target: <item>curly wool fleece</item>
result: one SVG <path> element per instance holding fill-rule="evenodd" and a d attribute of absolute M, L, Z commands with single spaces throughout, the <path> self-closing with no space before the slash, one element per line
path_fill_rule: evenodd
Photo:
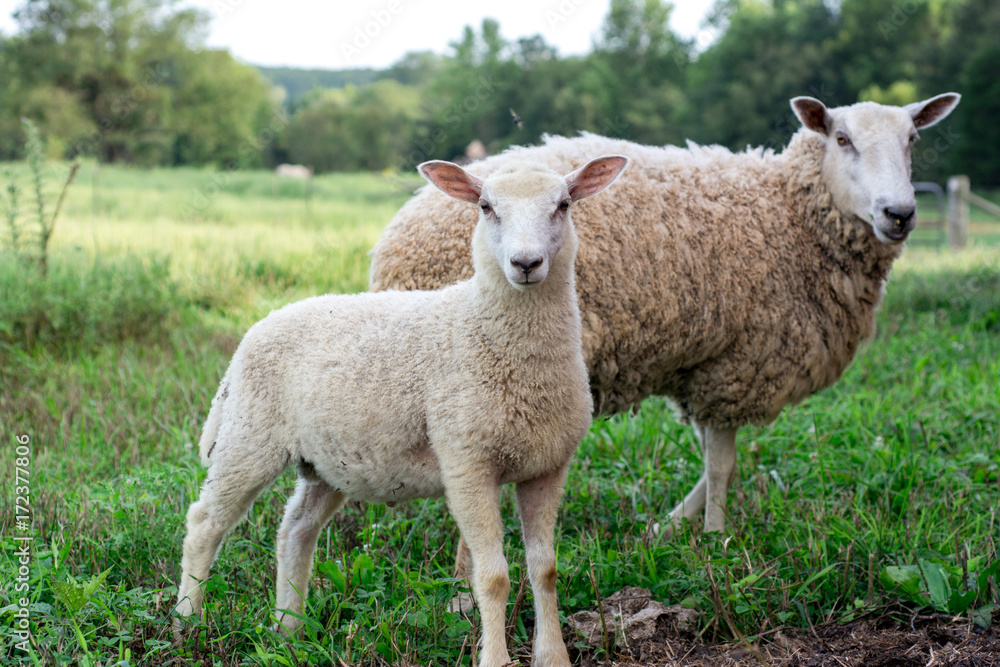
<path fill-rule="evenodd" d="M 903 247 L 880 244 L 866 223 L 835 209 L 820 174 L 825 149 L 822 137 L 803 128 L 781 154 L 758 148 L 735 154 L 719 146 L 651 147 L 586 133 L 576 138 L 546 137 L 542 146 L 513 149 L 468 167 L 471 172 L 483 177 L 516 161 L 533 160 L 566 172 L 595 154 L 621 153 L 634 161 L 610 196 L 581 201 L 573 211 L 580 242 L 576 280 L 583 321 L 583 348 L 597 415 L 629 410 L 650 394 L 667 395 L 680 409 L 683 418 L 720 429 L 772 421 L 784 407 L 834 383 L 855 356 L 860 344 L 875 333 L 875 316 L 891 264 Z M 472 275 L 469 241 L 477 213 L 426 187 L 400 210 L 372 251 L 371 289 L 434 289 Z"/>

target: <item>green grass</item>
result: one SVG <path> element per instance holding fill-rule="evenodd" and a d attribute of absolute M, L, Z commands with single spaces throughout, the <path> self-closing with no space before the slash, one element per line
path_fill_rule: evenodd
<path fill-rule="evenodd" d="M 95 202 L 86 165 L 55 230 L 51 278 L 41 285 L 3 264 L 0 342 L 0 421 L 6 454 L 0 460 L 5 489 L 0 502 L 0 608 L 4 608 L 2 664 L 18 664 L 13 614 L 20 594 L 29 598 L 35 644 L 25 664 L 68 665 L 125 661 L 132 665 L 387 664 L 468 665 L 478 623 L 446 611 L 459 585 L 451 576 L 457 532 L 441 500 L 386 507 L 349 504 L 320 536 L 304 638 L 290 642 L 271 634 L 275 530 L 294 480 L 290 471 L 262 496 L 225 542 L 210 582 L 204 627 L 179 653 L 168 644 L 185 512 L 204 474 L 193 447 L 213 393 L 243 330 L 270 309 L 312 293 L 364 289 L 368 249 L 411 188 L 374 174 L 317 178 L 307 209 L 303 185 L 263 173 L 233 174 L 194 216 L 184 206 L 221 175 L 197 170 L 147 171 L 101 168 Z M 995 582 L 980 576 L 997 558 L 1000 494 L 1000 233 L 974 234 L 974 249 L 957 255 L 911 248 L 893 272 L 876 337 L 836 386 L 784 412 L 772 426 L 740 431 L 739 479 L 731 494 L 727 535 L 702 536 L 690 530 L 667 542 L 650 530 L 697 480 L 702 464 L 691 429 L 677 424 L 662 399 L 648 399 L 637 414 L 596 422 L 574 461 L 558 526 L 559 588 L 562 613 L 595 606 L 592 567 L 600 597 L 627 585 L 648 586 L 659 600 L 698 607 L 705 638 L 756 637 L 785 623 L 798 626 L 893 612 L 907 619 L 920 604 L 954 612 L 963 600 L 941 593 L 973 591 L 970 611 L 1000 602 Z M 35 534 L 26 593 L 16 592 L 15 436 L 31 437 L 30 485 Z M 513 602 L 524 575 L 518 523 L 510 498 L 505 498 Z M 515 654 L 525 657 L 532 626 L 531 595 L 511 615 Z M 104 583 L 78 607 L 56 599 L 94 579 L 107 572 Z M 917 585 L 895 585 L 916 567 Z M 16 322 L 36 322 L 31 338 Z"/>

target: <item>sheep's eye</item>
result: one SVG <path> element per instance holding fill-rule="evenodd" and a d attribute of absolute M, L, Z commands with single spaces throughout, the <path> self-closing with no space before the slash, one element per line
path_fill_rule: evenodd
<path fill-rule="evenodd" d="M 566 211 L 569 209 L 570 203 L 569 201 L 565 200 L 560 203 L 558 207 L 560 211 Z"/>
<path fill-rule="evenodd" d="M 480 207 L 483 212 L 483 213 L 487 213 L 491 212 L 492 209 L 490 205 L 486 202 L 480 202 Z"/>
<path fill-rule="evenodd" d="M 912 146 L 917 140 L 919 140 L 919 134 L 915 133 L 909 136 L 909 142 Z"/>
<path fill-rule="evenodd" d="M 838 145 L 844 147 L 852 145 L 850 140 L 845 134 L 838 132 L 836 136 L 837 141 Z"/>

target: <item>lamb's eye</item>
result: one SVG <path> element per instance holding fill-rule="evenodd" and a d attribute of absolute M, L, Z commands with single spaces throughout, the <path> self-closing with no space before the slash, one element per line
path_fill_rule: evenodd
<path fill-rule="evenodd" d="M 483 212 L 483 213 L 487 213 L 491 212 L 492 209 L 490 205 L 486 202 L 480 202 L 480 207 Z"/>
<path fill-rule="evenodd" d="M 569 201 L 564 200 L 560 203 L 558 207 L 560 211 L 567 211 L 570 205 Z"/>
<path fill-rule="evenodd" d="M 843 147 L 850 146 L 851 142 L 849 138 L 844 134 L 839 131 L 836 136 L 837 141 L 838 145 Z"/>
<path fill-rule="evenodd" d="M 909 142 L 911 145 L 915 143 L 919 139 L 919 135 L 915 133 L 909 137 Z"/>

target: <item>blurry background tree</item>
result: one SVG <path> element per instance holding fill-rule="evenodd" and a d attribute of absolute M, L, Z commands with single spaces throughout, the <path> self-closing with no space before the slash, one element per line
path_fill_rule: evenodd
<path fill-rule="evenodd" d="M 47 139 L 47 153 L 53 157 L 93 156 L 103 161 L 151 165 L 198 164 L 272 166 L 277 160 L 304 163 L 319 171 L 405 169 L 423 159 L 457 157 L 476 138 L 492 152 L 514 144 L 537 142 L 543 133 L 572 134 L 581 129 L 653 144 L 682 142 L 686 138 L 740 149 L 749 144 L 780 148 L 799 126 L 787 105 L 790 97 L 809 94 L 833 106 L 868 100 L 901 105 L 951 89 L 966 95 L 956 114 L 918 146 L 920 178 L 941 180 L 949 173 L 968 173 L 977 186 L 1000 186 L 1000 90 L 999 3 L 992 0 L 718 0 L 708 18 L 715 40 L 699 46 L 679 38 L 667 25 L 673 4 L 665 0 L 614 0 L 589 55 L 562 57 L 539 36 L 509 41 L 493 19 L 465 29 L 446 54 L 409 53 L 387 70 L 324 71 L 250 67 L 203 45 L 207 17 L 173 0 L 27 0 L 17 12 L 18 34 L 0 39 L 0 160 L 19 157 L 24 145 L 20 116 L 33 118 Z"/>

